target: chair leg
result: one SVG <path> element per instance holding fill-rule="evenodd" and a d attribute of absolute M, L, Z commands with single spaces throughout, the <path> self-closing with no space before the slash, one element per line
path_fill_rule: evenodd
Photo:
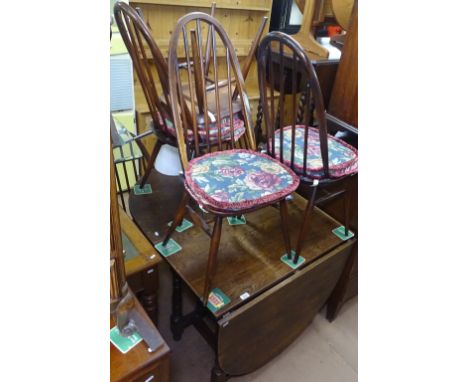
<path fill-rule="evenodd" d="M 299 258 L 302 248 L 306 232 L 308 228 L 309 218 L 314 206 L 315 198 L 317 190 L 316 185 L 313 190 L 312 194 L 309 199 L 305 210 L 300 229 L 295 252 L 295 257 L 293 261 L 295 265 Z"/>
<path fill-rule="evenodd" d="M 184 189 L 184 192 L 174 218 L 171 225 L 169 226 L 167 231 L 163 242 L 163 246 L 165 246 L 169 240 L 171 236 L 175 230 L 181 223 L 185 215 L 186 211 L 186 207 L 189 201 L 189 194 Z"/>
<path fill-rule="evenodd" d="M 157 140 L 156 144 L 151 155 L 149 159 L 143 176 L 139 183 L 140 187 L 142 188 L 146 183 L 153 168 L 154 164 L 154 162 L 162 146 L 160 140 Z"/>
<path fill-rule="evenodd" d="M 148 162 L 149 164 L 150 156 L 144 145 L 141 141 L 142 140 L 135 140 L 135 142 L 140 150 L 143 156 L 140 161 L 139 164 L 139 171 L 140 173 L 144 173 L 143 167 L 147 168 L 146 167 L 148 166 L 144 166 L 145 161 L 147 165 Z"/>
<path fill-rule="evenodd" d="M 286 198 L 280 201 L 280 204 L 281 225 L 284 241 L 287 255 L 288 259 L 291 259 L 291 244 L 289 231 L 288 216 L 288 210 Z"/>
<path fill-rule="evenodd" d="M 117 165 L 118 164 L 114 163 L 114 167 L 116 178 L 117 183 L 118 187 L 117 192 L 120 196 L 121 200 L 122 206 L 125 212 L 127 212 L 125 201 L 123 194 L 123 192 L 122 187 L 118 170 Z"/>
<path fill-rule="evenodd" d="M 344 220 L 345 234 L 347 237 L 349 232 L 350 208 L 351 194 L 346 184 L 346 188 L 345 193 L 343 197 L 344 211 Z"/>
<path fill-rule="evenodd" d="M 205 282 L 203 296 L 203 304 L 207 305 L 209 294 L 211 290 L 212 282 L 215 272 L 216 268 L 216 264 L 217 254 L 219 246 L 221 234 L 223 216 L 216 216 L 212 235 L 211 237 L 209 253 L 205 277 Z"/>

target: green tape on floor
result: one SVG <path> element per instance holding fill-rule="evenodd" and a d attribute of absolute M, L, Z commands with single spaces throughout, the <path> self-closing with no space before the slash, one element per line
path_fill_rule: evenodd
<path fill-rule="evenodd" d="M 155 245 L 155 247 L 164 257 L 168 257 L 180 251 L 182 248 L 176 241 L 171 238 L 167 243 L 166 246 L 163 246 L 163 242 L 161 242 Z"/>
<path fill-rule="evenodd" d="M 293 249 L 291 252 L 291 259 L 288 259 L 288 258 L 287 254 L 285 254 L 281 257 L 281 261 L 290 267 L 290 268 L 295 269 L 299 267 L 305 260 L 305 258 L 301 256 L 299 256 L 297 263 L 295 265 L 293 261 L 295 256 L 295 252 Z"/>
<path fill-rule="evenodd" d="M 348 230 L 348 234 L 346 237 L 345 232 L 345 228 L 343 225 L 332 230 L 333 235 L 334 234 L 343 241 L 345 241 L 353 237 L 354 237 L 354 233 L 352 231 Z"/>
<path fill-rule="evenodd" d="M 145 184 L 143 188 L 140 187 L 140 185 L 136 184 L 133 189 L 134 190 L 134 194 L 137 195 L 150 194 L 152 193 L 152 189 L 151 184 Z"/>

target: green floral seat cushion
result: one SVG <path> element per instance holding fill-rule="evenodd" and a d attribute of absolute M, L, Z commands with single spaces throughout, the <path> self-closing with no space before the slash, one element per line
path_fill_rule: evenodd
<path fill-rule="evenodd" d="M 338 178 L 358 172 L 358 153 L 357 149 L 338 138 L 328 135 L 329 174 L 331 178 Z M 321 156 L 320 147 L 319 130 L 312 127 L 308 127 L 306 170 L 307 176 L 313 179 L 319 179 L 324 177 L 323 165 Z M 295 127 L 294 170 L 299 173 L 303 172 L 305 129 L 305 125 L 299 125 Z M 283 127 L 283 155 L 284 163 L 290 166 L 292 145 L 291 141 L 292 135 L 292 126 Z M 275 131 L 275 157 L 280 159 L 280 130 Z"/>
<path fill-rule="evenodd" d="M 278 161 L 264 154 L 249 150 L 236 149 L 207 154 L 190 161 L 185 173 L 186 179 L 186 188 L 202 207 L 218 210 L 231 211 L 254 208 L 280 200 L 297 189 L 299 182 L 299 178 L 293 171 Z"/>

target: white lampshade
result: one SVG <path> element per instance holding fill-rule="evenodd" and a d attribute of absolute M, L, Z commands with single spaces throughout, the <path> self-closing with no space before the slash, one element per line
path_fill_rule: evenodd
<path fill-rule="evenodd" d="M 162 174 L 172 176 L 178 176 L 182 169 L 180 160 L 178 150 L 177 148 L 167 144 L 163 144 L 156 158 L 154 165 L 155 170 Z"/>

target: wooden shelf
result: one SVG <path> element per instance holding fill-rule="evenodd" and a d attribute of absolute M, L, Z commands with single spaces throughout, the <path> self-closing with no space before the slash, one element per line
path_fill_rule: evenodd
<path fill-rule="evenodd" d="M 179 0 L 174 1 L 168 0 L 139 0 L 137 1 L 132 1 L 132 3 L 137 4 L 139 3 L 144 4 L 151 4 L 164 5 L 189 7 L 206 8 L 210 8 L 213 1 Z M 216 9 L 248 10 L 264 12 L 271 12 L 271 7 L 265 6 L 250 5 L 250 3 L 255 3 L 252 1 L 230 1 L 228 0 L 222 1 L 217 0 L 216 3 Z M 263 1 L 265 3 L 269 3 L 264 1 Z"/>

